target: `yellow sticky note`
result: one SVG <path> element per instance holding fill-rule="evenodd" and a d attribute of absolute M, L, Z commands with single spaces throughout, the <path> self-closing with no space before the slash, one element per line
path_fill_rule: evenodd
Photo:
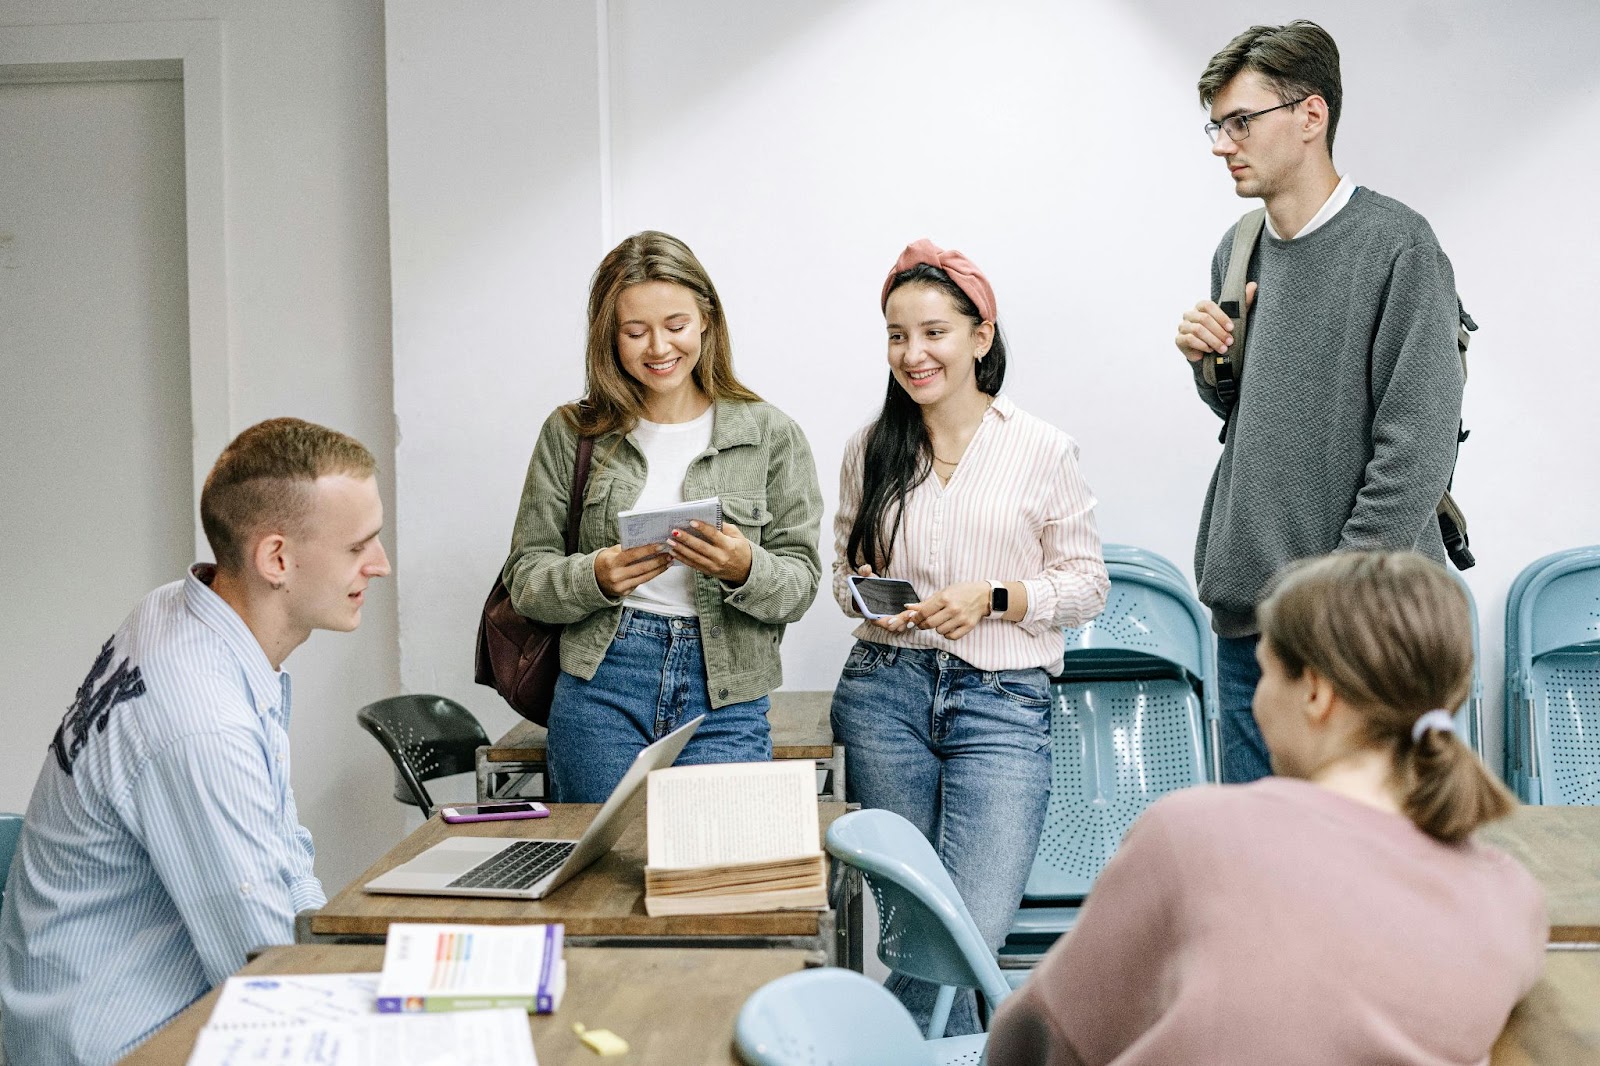
<path fill-rule="evenodd" d="M 629 1045 L 625 1040 L 607 1029 L 588 1029 L 583 1025 L 574 1023 L 572 1028 L 584 1044 L 600 1056 L 608 1057 L 626 1054 L 629 1050 Z"/>

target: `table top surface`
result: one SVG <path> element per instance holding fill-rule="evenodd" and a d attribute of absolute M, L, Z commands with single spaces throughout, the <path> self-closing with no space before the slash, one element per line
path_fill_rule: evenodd
<path fill-rule="evenodd" d="M 672 1064 L 676 1066 L 721 1066 L 739 1063 L 732 1049 L 734 1020 L 746 997 L 767 982 L 805 967 L 806 952 L 786 949 L 600 948 L 567 948 L 568 986 L 557 1014 L 529 1016 L 529 1024 L 540 1066 L 592 1066 L 601 1060 L 579 1042 L 571 1027 L 575 1021 L 589 1028 L 608 1028 L 629 1042 L 632 1052 L 615 1061 L 632 1064 Z M 247 974 L 377 972 L 382 969 L 383 946 L 300 945 L 270 949 L 240 971 Z M 122 1061 L 123 1066 L 171 1066 L 186 1060 L 219 995 L 214 990 Z"/>
<path fill-rule="evenodd" d="M 1600 806 L 1523 806 L 1505 820 L 1487 825 L 1477 833 L 1481 841 L 1505 850 L 1522 862 L 1544 888 L 1551 927 L 1551 942 L 1600 942 Z"/>
<path fill-rule="evenodd" d="M 466 922 L 492 924 L 563 922 L 568 936 L 817 936 L 820 926 L 818 911 L 781 911 L 726 915 L 647 916 L 644 908 L 645 816 L 636 816 L 609 852 L 543 900 L 369 894 L 361 886 L 451 835 L 538 839 L 577 839 L 601 808 L 596 804 L 552 804 L 549 818 L 446 824 L 436 815 L 382 857 L 310 918 L 310 931 L 316 935 L 384 935 L 390 922 Z M 847 810 L 844 803 L 824 802 L 817 804 L 821 834 Z"/>
<path fill-rule="evenodd" d="M 1545 1066 L 1555 1064 L 1600 1062 L 1600 971 L 1600 951 L 1547 951 L 1543 978 L 1511 1014 L 1506 1027 L 1495 1044 L 1491 1057 L 1491 1066 Z"/>
<path fill-rule="evenodd" d="M 823 759 L 832 758 L 834 741 L 830 724 L 831 692 L 821 691 L 776 692 L 771 695 L 771 708 L 768 715 L 775 757 L 788 759 L 801 758 Z M 531 722 L 523 721 L 516 725 L 489 748 L 485 756 L 488 762 L 544 761 L 547 731 Z"/>

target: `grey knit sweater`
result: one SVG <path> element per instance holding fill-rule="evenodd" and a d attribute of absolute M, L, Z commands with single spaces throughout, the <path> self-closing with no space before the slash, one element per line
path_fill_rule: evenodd
<path fill-rule="evenodd" d="M 1212 610 L 1216 632 L 1233 638 L 1257 632 L 1254 610 L 1274 574 L 1289 561 L 1345 549 L 1416 549 L 1443 563 L 1446 556 L 1433 512 L 1453 470 L 1463 382 L 1456 342 L 1457 305 L 1452 269 L 1425 219 L 1397 201 L 1360 187 L 1346 206 L 1324 225 L 1299 240 L 1277 240 L 1264 231 L 1248 276 L 1260 285 L 1248 325 L 1246 367 L 1241 392 L 1206 499 L 1197 537 L 1195 564 L 1200 599 Z M 1230 227 L 1212 259 L 1212 299 L 1219 298 L 1234 231 Z M 1225 411 L 1193 365 L 1199 395 L 1221 416 Z"/>

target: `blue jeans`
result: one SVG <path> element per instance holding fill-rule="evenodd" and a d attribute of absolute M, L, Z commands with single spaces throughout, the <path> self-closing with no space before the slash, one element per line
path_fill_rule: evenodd
<path fill-rule="evenodd" d="M 560 802 L 600 803 L 606 801 L 640 750 L 690 719 L 705 713 L 706 718 L 677 759 L 677 765 L 770 760 L 769 697 L 712 709 L 709 702 L 698 619 L 662 616 L 629 609 L 622 611 L 619 627 L 595 675 L 588 682 L 562 671 L 556 686 L 549 719 L 548 760 L 551 798 Z"/>
<path fill-rule="evenodd" d="M 831 714 L 834 736 L 846 746 L 848 797 L 865 807 L 891 810 L 910 820 L 933 844 L 987 944 L 997 950 L 1012 924 L 1031 868 L 1043 824 L 1050 786 L 1048 677 L 1043 669 L 981 671 L 950 653 L 856 641 L 835 691 Z M 939 986 L 895 973 L 886 984 L 926 1029 Z M 956 997 L 946 1033 L 962 1036 L 981 1031 L 973 993 Z"/>
<path fill-rule="evenodd" d="M 1255 655 L 1259 635 L 1237 638 L 1219 637 L 1217 643 L 1218 686 L 1223 783 L 1247 783 L 1272 774 L 1266 744 L 1252 711 L 1253 697 L 1262 674 Z"/>

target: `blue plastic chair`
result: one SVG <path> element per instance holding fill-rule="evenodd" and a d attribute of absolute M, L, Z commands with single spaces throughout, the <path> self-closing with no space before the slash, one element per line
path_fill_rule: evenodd
<path fill-rule="evenodd" d="M 1515 600 L 1508 599 L 1506 673 L 1507 677 L 1506 724 L 1507 779 L 1525 803 L 1559 805 L 1600 803 L 1600 548 L 1586 547 L 1551 555 L 1533 564 L 1517 579 Z"/>
<path fill-rule="evenodd" d="M 1102 544 L 1102 556 L 1107 564 L 1116 563 L 1138 566 L 1164 573 L 1171 577 L 1179 584 L 1187 587 L 1187 579 L 1174 563 L 1165 557 L 1153 551 L 1135 546 L 1113 543 Z"/>
<path fill-rule="evenodd" d="M 787 975 L 760 987 L 743 1005 L 735 1023 L 735 1049 L 746 1066 L 979 1066 L 987 1038 L 982 1035 L 924 1041 L 908 1011 L 883 986 L 849 969 L 818 968 Z"/>
<path fill-rule="evenodd" d="M 878 956 L 889 969 L 942 986 L 927 1032 L 929 1039 L 943 1036 L 957 989 L 980 989 L 992 1011 L 1012 991 L 932 845 L 911 822 L 890 811 L 874 809 L 847 813 L 833 822 L 826 835 L 826 849 L 838 860 L 861 871 L 877 904 L 880 929 Z"/>
<path fill-rule="evenodd" d="M 3 903 L 5 887 L 10 868 L 23 825 L 23 816 L 19 814 L 0 813 L 0 903 Z"/>
<path fill-rule="evenodd" d="M 1105 611 L 1090 623 L 1067 631 L 1063 669 L 1052 685 L 1051 738 L 1052 789 L 1040 843 L 1021 908 L 1001 955 L 1009 977 L 1016 978 L 1074 923 L 1081 902 L 1137 817 L 1162 794 L 1217 779 L 1215 647 L 1207 617 L 1185 583 L 1166 569 L 1120 561 L 1131 554 L 1107 549 L 1107 569 L 1112 581 Z"/>

